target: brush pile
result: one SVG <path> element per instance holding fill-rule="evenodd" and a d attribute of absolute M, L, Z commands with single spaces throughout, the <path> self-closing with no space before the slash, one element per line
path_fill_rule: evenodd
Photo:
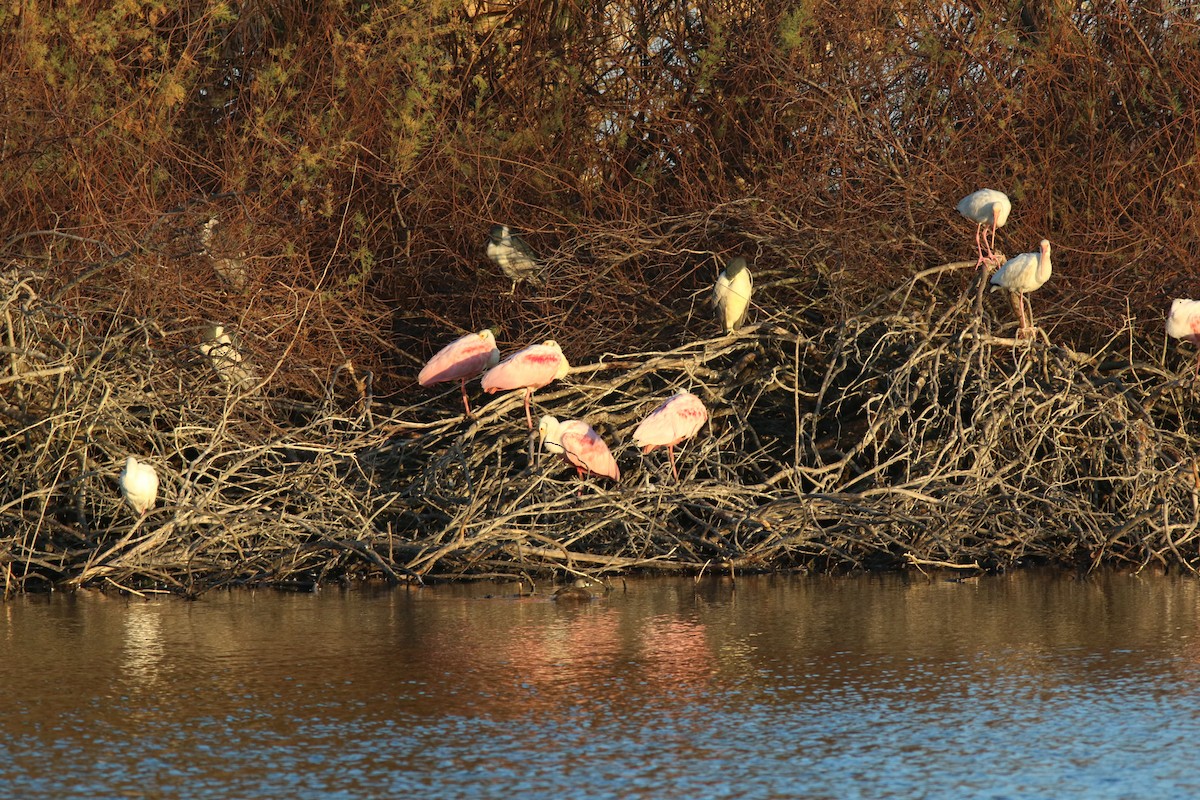
<path fill-rule="evenodd" d="M 463 419 L 457 383 L 423 394 L 420 404 L 386 407 L 352 368 L 324 376 L 325 395 L 299 400 L 294 392 L 272 394 L 270 377 L 284 365 L 257 362 L 255 345 L 111 312 L 82 316 L 42 296 L 42 275 L 12 264 L 0 280 L 0 574 L 6 593 L 62 586 L 163 587 L 189 596 L 228 584 L 310 587 L 330 580 L 383 579 L 393 582 L 560 571 L 591 576 L 619 570 L 833 570 L 917 567 L 996 571 L 1035 561 L 1089 569 L 1101 564 L 1195 572 L 1200 566 L 1200 475 L 1197 471 L 1196 385 L 1184 354 L 1169 351 L 1177 371 L 1144 356 L 1128 330 L 1091 355 L 1059 345 L 1043 330 L 1030 341 L 1005 338 L 1004 306 L 963 285 L 973 265 L 960 263 L 926 270 L 874 304 L 834 325 L 812 325 L 826 313 L 814 307 L 758 308 L 739 332 L 653 352 L 572 354 L 572 375 L 535 393 L 535 412 L 588 420 L 607 441 L 622 468 L 622 481 L 579 480 L 560 458 L 538 453 L 525 425 L 520 391 L 486 399 L 472 386 L 476 420 Z M 711 423 L 677 450 L 678 483 L 661 450 L 644 456 L 629 442 L 633 429 L 662 399 L 685 388 L 702 397 Z M 121 503 L 116 477 L 129 453 L 153 464 L 160 477 L 159 503 L 139 520 Z M 768 296 L 790 279 L 764 273 L 758 287 Z"/>

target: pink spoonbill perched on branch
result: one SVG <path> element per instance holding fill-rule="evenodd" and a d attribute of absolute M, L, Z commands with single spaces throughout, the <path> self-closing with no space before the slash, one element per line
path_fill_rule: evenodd
<path fill-rule="evenodd" d="M 1173 300 L 1166 323 L 1166 331 L 1169 336 L 1200 345 L 1200 301 L 1179 298 Z M 1200 357 L 1197 358 L 1196 372 L 1200 375 Z"/>
<path fill-rule="evenodd" d="M 530 402 L 533 391 L 567 375 L 571 368 L 559 345 L 554 340 L 547 340 L 543 344 L 530 346 L 518 351 L 487 371 L 481 381 L 484 391 L 490 394 L 499 391 L 521 388 L 525 390 L 525 409 L 529 430 L 533 429 L 530 407 Z"/>
<path fill-rule="evenodd" d="M 1028 322 L 1025 313 L 1025 303 L 1029 302 L 1026 294 L 1039 288 L 1050 278 L 1052 271 L 1050 241 L 1043 239 L 1040 243 L 1038 253 L 1022 253 L 1008 260 L 991 278 L 992 290 L 1007 289 L 1012 293 L 1011 298 L 1020 319 L 1019 337 L 1032 329 L 1032 309 L 1030 303 Z"/>
<path fill-rule="evenodd" d="M 541 418 L 538 431 L 543 447 L 549 452 L 558 454 L 577 469 L 581 478 L 587 473 L 607 477 L 615 481 L 620 479 L 619 468 L 605 442 L 589 424 L 581 420 L 566 420 L 561 422 L 553 416 L 547 414 Z"/>
<path fill-rule="evenodd" d="M 479 332 L 465 335 L 447 345 L 431 358 L 419 373 L 418 382 L 423 387 L 455 380 L 460 380 L 466 416 L 472 417 L 465 387 L 467 381 L 479 375 L 485 370 L 499 362 L 499 351 L 496 345 L 494 333 L 490 328 Z"/>
<path fill-rule="evenodd" d="M 985 247 L 989 258 L 995 255 L 994 247 L 996 230 L 1005 225 L 1011 209 L 1011 202 L 1003 192 L 985 188 L 972 193 L 961 199 L 956 207 L 958 212 L 968 219 L 977 222 L 976 242 L 979 255 L 979 262 L 983 263 L 985 259 L 984 253 Z M 990 243 L 987 236 L 987 228 L 991 231 Z"/>
<path fill-rule="evenodd" d="M 690 392 L 681 392 L 667 399 L 639 424 L 633 435 L 633 442 L 643 449 L 643 453 L 648 453 L 659 447 L 666 447 L 674 476 L 678 482 L 678 473 L 673 456 L 673 447 L 680 442 L 695 435 L 708 419 L 708 412 L 702 401 Z"/>

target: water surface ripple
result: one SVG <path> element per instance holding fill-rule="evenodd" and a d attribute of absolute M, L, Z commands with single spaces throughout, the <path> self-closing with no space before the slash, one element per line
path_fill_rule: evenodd
<path fill-rule="evenodd" d="M 1087 580 L 1022 574 L 964 583 L 898 577 L 839 579 L 768 578 L 628 581 L 602 601 L 571 605 L 511 597 L 513 587 L 493 585 L 289 595 L 250 592 L 209 595 L 195 603 L 86 595 L 18 598 L 0 607 L 0 795 L 16 797 L 489 797 L 622 798 L 1191 797 L 1200 796 L 1194 752 L 1200 733 L 1198 584 L 1194 581 L 1109 575 Z"/>

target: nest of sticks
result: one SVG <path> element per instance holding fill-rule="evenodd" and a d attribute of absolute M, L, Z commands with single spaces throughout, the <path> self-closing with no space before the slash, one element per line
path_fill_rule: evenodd
<path fill-rule="evenodd" d="M 361 376 L 328 375 L 326 385 L 357 387 L 303 400 L 271 394 L 271 375 L 286 365 L 253 364 L 253 343 L 233 357 L 201 348 L 203 333 L 113 313 L 79 316 L 40 296 L 38 275 L 13 268 L 0 276 L 0 416 L 0 568 L 6 593 L 57 586 L 104 585 L 134 590 L 162 588 L 188 595 L 229 584 L 310 587 L 331 580 L 423 581 L 438 578 L 564 573 L 597 577 L 613 571 L 924 569 L 999 570 L 1034 561 L 1090 569 L 1104 563 L 1195 572 L 1200 566 L 1195 380 L 1190 365 L 1173 371 L 1125 334 L 1091 355 L 1057 345 L 1043 332 L 1028 340 L 1008 339 L 982 299 L 982 280 L 963 293 L 963 263 L 928 270 L 862 312 L 822 329 L 806 321 L 823 314 L 756 308 L 757 320 L 733 335 L 699 339 L 656 352 L 600 355 L 534 395 L 536 412 L 587 420 L 605 438 L 622 468 L 622 481 L 580 480 L 561 458 L 535 452 L 518 391 L 487 400 L 474 389 L 475 420 L 463 418 L 457 384 L 424 394 L 418 405 L 384 407 Z M 710 409 L 710 424 L 677 450 L 678 482 L 661 450 L 643 456 L 629 441 L 635 425 L 664 398 L 687 388 Z M 117 493 L 117 475 L 129 453 L 153 464 L 161 478 L 158 506 L 135 519 Z M 770 296 L 771 276 L 762 276 L 759 296 Z"/>

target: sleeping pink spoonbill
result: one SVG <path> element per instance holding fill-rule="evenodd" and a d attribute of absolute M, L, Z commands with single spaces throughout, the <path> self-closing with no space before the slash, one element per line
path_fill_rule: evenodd
<path fill-rule="evenodd" d="M 139 517 L 144 515 L 155 504 L 159 481 L 157 474 L 151 464 L 139 462 L 134 456 L 128 456 L 118 481 L 121 493 L 126 502 Z"/>
<path fill-rule="evenodd" d="M 643 449 L 643 453 L 648 453 L 659 447 L 666 447 L 674 476 L 678 482 L 678 473 L 673 456 L 673 446 L 695 435 L 705 423 L 708 417 L 707 409 L 699 398 L 688 392 L 681 392 L 666 400 L 641 422 L 633 434 L 633 442 Z"/>
<path fill-rule="evenodd" d="M 984 252 L 985 246 L 988 258 L 994 255 L 996 229 L 1005 225 L 1011 209 L 1011 202 L 1003 192 L 985 188 L 972 193 L 961 199 L 956 207 L 958 212 L 968 219 L 977 222 L 976 241 L 980 264 L 985 260 Z M 991 235 L 989 243 L 986 231 L 990 228 Z"/>
<path fill-rule="evenodd" d="M 533 429 L 530 407 L 530 402 L 533 391 L 567 375 L 571 368 L 559 345 L 554 340 L 547 340 L 543 344 L 530 346 L 518 351 L 487 371 L 481 381 L 484 391 L 488 393 L 521 388 L 525 390 L 525 409 L 529 430 Z"/>
<path fill-rule="evenodd" d="M 561 422 L 553 416 L 547 414 L 541 418 L 538 431 L 543 446 L 547 451 L 560 455 L 576 468 L 581 478 L 587 473 L 607 477 L 615 481 L 620 479 L 619 468 L 605 442 L 589 424 L 581 420 L 566 420 Z"/>
<path fill-rule="evenodd" d="M 470 418 L 471 412 L 465 388 L 465 383 L 499 362 L 499 353 L 492 330 L 486 329 L 479 332 L 465 335 L 445 346 L 423 367 L 418 377 L 419 384 L 424 387 L 455 380 L 460 381 L 466 415 Z"/>
<path fill-rule="evenodd" d="M 1013 302 L 1020 318 L 1019 338 L 1024 332 L 1032 330 L 1032 309 L 1030 303 L 1028 323 L 1025 314 L 1025 303 L 1029 302 L 1026 294 L 1039 288 L 1050 278 L 1052 271 L 1050 241 L 1043 239 L 1040 244 L 1038 253 L 1022 253 L 1010 259 L 992 276 L 990 281 L 993 291 L 1001 288 L 1009 290 L 1012 294 Z"/>
<path fill-rule="evenodd" d="M 713 302 L 717 312 L 718 319 L 726 333 L 733 333 L 744 321 L 751 298 L 753 281 L 745 257 L 738 256 L 730 260 L 719 276 L 714 288 Z"/>
<path fill-rule="evenodd" d="M 1173 300 L 1166 323 L 1166 331 L 1169 336 L 1200 345 L 1200 301 L 1179 298 Z M 1196 372 L 1200 375 L 1200 357 L 1198 357 Z"/>

